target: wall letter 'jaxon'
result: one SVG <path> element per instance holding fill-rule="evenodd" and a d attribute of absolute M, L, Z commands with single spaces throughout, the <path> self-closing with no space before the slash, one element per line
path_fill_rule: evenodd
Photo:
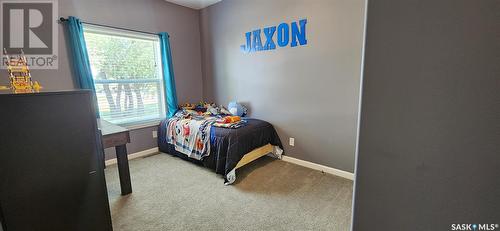
<path fill-rule="evenodd" d="M 255 30 L 245 33 L 246 44 L 241 45 L 241 50 L 246 53 L 269 50 L 273 50 L 279 47 L 285 47 L 289 45 L 292 47 L 295 47 L 299 45 L 302 46 L 307 44 L 306 33 L 306 29 L 307 19 L 302 19 L 297 22 L 293 22 L 289 25 L 288 23 L 282 23 L 277 26 L 274 26 Z"/>

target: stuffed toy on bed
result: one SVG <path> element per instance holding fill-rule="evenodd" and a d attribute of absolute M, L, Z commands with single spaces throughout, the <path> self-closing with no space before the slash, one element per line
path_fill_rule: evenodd
<path fill-rule="evenodd" d="M 243 117 L 247 114 L 247 108 L 240 104 L 234 101 L 229 103 L 228 107 L 229 113 L 230 111 L 232 115 Z"/>

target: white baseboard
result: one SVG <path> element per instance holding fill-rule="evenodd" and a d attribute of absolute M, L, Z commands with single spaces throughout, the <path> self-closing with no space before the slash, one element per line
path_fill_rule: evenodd
<path fill-rule="evenodd" d="M 284 155 L 283 154 L 282 159 L 282 160 L 287 162 L 292 163 L 309 168 L 317 170 L 334 175 L 347 179 L 352 180 L 354 180 L 354 174 L 349 172 L 333 168 L 318 164 L 307 161 L 302 160 Z"/>
<path fill-rule="evenodd" d="M 128 159 L 130 160 L 138 158 L 141 158 L 153 155 L 154 154 L 159 153 L 159 151 L 158 147 L 154 147 L 156 148 L 153 148 L 141 151 L 134 153 L 128 155 Z M 115 157 L 114 159 L 110 159 L 105 161 L 105 165 L 108 166 L 113 165 L 117 163 L 117 159 Z"/>

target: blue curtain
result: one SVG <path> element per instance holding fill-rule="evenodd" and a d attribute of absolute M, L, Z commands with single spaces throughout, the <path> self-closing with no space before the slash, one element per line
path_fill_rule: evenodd
<path fill-rule="evenodd" d="M 171 51 L 169 40 L 169 34 L 164 32 L 159 33 L 161 54 L 163 69 L 164 82 L 165 86 L 166 105 L 168 109 L 167 116 L 172 117 L 176 112 L 178 107 L 176 91 L 174 76 Z"/>
<path fill-rule="evenodd" d="M 73 72 L 77 82 L 80 89 L 90 89 L 93 93 L 93 100 L 95 109 L 98 117 L 99 117 L 94 83 L 91 71 L 90 63 L 86 45 L 83 32 L 83 26 L 81 21 L 77 18 L 70 16 L 67 23 L 68 31 L 69 48 L 72 60 Z"/>

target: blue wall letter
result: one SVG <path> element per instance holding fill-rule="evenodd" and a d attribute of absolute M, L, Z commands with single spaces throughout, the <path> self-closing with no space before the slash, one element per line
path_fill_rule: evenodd
<path fill-rule="evenodd" d="M 246 53 L 250 52 L 251 48 L 251 32 L 247 32 L 246 34 L 245 32 L 246 41 L 246 45 L 241 45 L 241 50 Z"/>
<path fill-rule="evenodd" d="M 291 47 L 293 47 L 297 46 L 297 38 L 299 41 L 300 45 L 303 45 L 307 44 L 306 35 L 306 27 L 307 19 L 304 19 L 299 21 L 300 27 L 300 32 L 296 22 L 293 22 L 291 26 L 291 35 L 292 39 L 291 43 Z"/>
<path fill-rule="evenodd" d="M 259 29 L 253 31 L 253 38 L 252 47 L 251 51 L 258 51 L 262 50 L 262 43 L 260 35 L 261 30 Z"/>
<path fill-rule="evenodd" d="M 277 42 L 280 47 L 284 47 L 288 45 L 289 41 L 289 27 L 287 23 L 282 23 L 278 26 L 277 33 Z"/>
<path fill-rule="evenodd" d="M 264 28 L 264 33 L 266 38 L 266 42 L 263 50 L 271 50 L 276 49 L 276 46 L 273 40 L 273 36 L 276 30 L 276 27 L 274 26 L 272 27 Z"/>

